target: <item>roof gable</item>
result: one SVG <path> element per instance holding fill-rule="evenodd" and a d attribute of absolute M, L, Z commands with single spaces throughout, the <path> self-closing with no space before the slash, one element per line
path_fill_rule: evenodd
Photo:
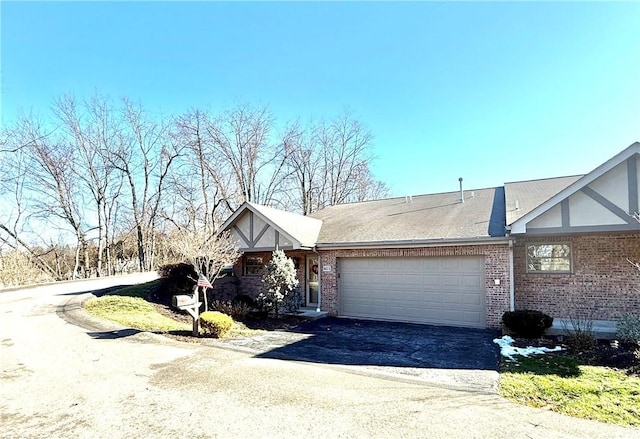
<path fill-rule="evenodd" d="M 221 230 L 229 230 L 234 237 L 239 242 L 241 251 L 250 251 L 271 250 L 276 248 L 289 249 L 312 248 L 315 244 L 322 225 L 322 221 L 312 218 L 249 202 L 244 202 L 222 225 Z"/>
<path fill-rule="evenodd" d="M 638 212 L 639 199 L 640 161 L 640 143 L 636 142 L 589 173 L 581 177 L 565 177 L 563 181 L 555 182 L 561 184 L 568 183 L 571 178 L 577 179 L 540 204 L 522 215 L 508 216 L 512 211 L 508 201 L 514 201 L 510 196 L 510 184 L 506 184 L 508 218 L 512 220 L 511 227 L 511 234 L 534 233 L 543 233 L 548 234 L 597 231 L 640 230 L 640 224 L 633 218 L 633 214 Z"/>

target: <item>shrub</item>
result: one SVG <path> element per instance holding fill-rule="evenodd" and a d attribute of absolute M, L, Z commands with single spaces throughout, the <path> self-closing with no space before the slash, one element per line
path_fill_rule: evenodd
<path fill-rule="evenodd" d="M 227 315 L 231 317 L 235 320 L 242 320 L 246 318 L 250 310 L 250 306 L 243 302 L 237 301 L 238 302 L 229 301 L 215 300 L 211 302 L 211 308 L 213 311 L 217 311 Z"/>
<path fill-rule="evenodd" d="M 227 315 L 217 311 L 208 311 L 200 314 L 200 325 L 204 334 L 212 336 L 216 338 L 222 338 L 233 328 L 233 319 Z"/>
<path fill-rule="evenodd" d="M 512 331 L 518 335 L 525 337 L 533 338 L 542 336 L 545 330 L 551 327 L 553 322 L 553 318 L 546 314 L 539 311 L 531 310 L 517 310 L 505 312 L 502 317 L 503 323 Z"/>
<path fill-rule="evenodd" d="M 625 314 L 617 323 L 617 337 L 622 341 L 635 344 L 636 345 L 640 345 L 640 316 L 629 314 Z"/>
<path fill-rule="evenodd" d="M 569 351 L 574 353 L 578 353 L 592 350 L 596 345 L 596 340 L 593 334 L 593 322 L 595 313 L 594 308 L 585 316 L 581 315 L 574 315 L 569 317 L 569 324 L 566 320 L 562 322 L 564 330 L 567 336 L 566 341 Z"/>
<path fill-rule="evenodd" d="M 163 304 L 170 305 L 172 300 L 173 295 L 192 294 L 198 276 L 192 264 L 184 263 L 178 263 L 176 264 L 168 264 L 163 266 L 158 269 L 158 274 L 161 278 L 158 288 L 154 289 L 149 295 L 150 300 Z"/>
<path fill-rule="evenodd" d="M 569 333 L 566 337 L 566 344 L 570 353 L 581 353 L 586 351 L 590 351 L 596 347 L 597 341 L 593 336 L 591 332 L 580 331 Z"/>
<path fill-rule="evenodd" d="M 237 296 L 233 299 L 233 303 L 240 303 L 245 305 L 250 308 L 252 307 L 256 307 L 257 306 L 255 301 L 253 298 L 246 294 L 242 294 Z"/>

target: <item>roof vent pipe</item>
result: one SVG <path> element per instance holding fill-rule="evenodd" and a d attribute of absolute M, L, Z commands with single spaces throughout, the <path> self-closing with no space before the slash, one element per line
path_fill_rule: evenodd
<path fill-rule="evenodd" d="M 462 181 L 463 183 L 463 178 L 461 177 L 457 180 L 459 180 L 460 192 L 460 202 L 463 203 L 464 203 L 464 199 L 463 186 Z"/>

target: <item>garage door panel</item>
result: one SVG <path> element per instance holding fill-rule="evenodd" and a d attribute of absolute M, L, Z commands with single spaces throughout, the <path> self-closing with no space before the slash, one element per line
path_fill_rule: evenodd
<path fill-rule="evenodd" d="M 480 257 L 417 257 L 413 258 L 339 258 L 340 286 L 340 314 L 345 316 L 460 326 L 484 327 L 486 319 L 484 259 Z"/>
<path fill-rule="evenodd" d="M 463 295 L 462 296 L 462 305 L 474 305 L 479 307 L 484 305 L 484 301 L 482 296 L 478 295 L 465 294 Z"/>
<path fill-rule="evenodd" d="M 420 258 L 422 262 L 422 269 L 428 271 L 432 271 L 437 272 L 441 270 L 442 266 L 442 260 L 439 258 Z"/>
<path fill-rule="evenodd" d="M 421 275 L 422 281 L 422 285 L 427 286 L 439 287 L 442 285 L 442 281 L 441 277 L 435 274 L 429 274 L 425 273 Z"/>
<path fill-rule="evenodd" d="M 465 258 L 460 261 L 462 261 L 462 271 L 467 272 L 475 272 L 484 271 L 484 258 Z"/>
<path fill-rule="evenodd" d="M 463 276 L 462 278 L 463 282 L 463 286 L 472 288 L 476 289 L 480 289 L 484 288 L 484 277 L 480 276 Z"/>
<path fill-rule="evenodd" d="M 442 286 L 445 287 L 457 287 L 461 285 L 462 281 L 461 276 L 443 275 L 442 278 Z"/>
<path fill-rule="evenodd" d="M 459 293 L 453 292 L 446 292 L 442 293 L 442 302 L 443 306 L 450 306 L 453 304 L 460 304 L 462 301 Z"/>
<path fill-rule="evenodd" d="M 442 270 L 445 271 L 450 271 L 454 270 L 457 271 L 461 271 L 462 269 L 462 264 L 460 260 L 461 259 L 453 258 L 442 258 Z"/>
<path fill-rule="evenodd" d="M 402 271 L 414 269 L 418 269 L 419 267 L 413 265 L 416 265 L 410 261 L 409 262 L 399 259 L 389 259 L 385 258 L 381 268 L 392 271 Z"/>

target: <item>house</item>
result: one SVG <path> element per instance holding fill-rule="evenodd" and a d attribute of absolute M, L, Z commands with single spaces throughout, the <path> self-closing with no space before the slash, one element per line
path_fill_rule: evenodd
<path fill-rule="evenodd" d="M 234 267 L 240 293 L 255 295 L 261 287 L 261 273 L 273 250 L 278 248 L 294 259 L 306 305 L 338 316 L 458 326 L 498 328 L 504 311 L 512 309 L 538 309 L 558 319 L 583 318 L 612 323 L 626 312 L 640 314 L 640 275 L 626 259 L 640 260 L 640 223 L 632 216 L 639 211 L 640 143 L 636 142 L 586 175 L 507 183 L 500 187 L 470 190 L 459 191 L 379 200 L 330 206 L 307 217 L 251 203 L 244 203 L 223 225 L 237 240 L 244 254 Z"/>

